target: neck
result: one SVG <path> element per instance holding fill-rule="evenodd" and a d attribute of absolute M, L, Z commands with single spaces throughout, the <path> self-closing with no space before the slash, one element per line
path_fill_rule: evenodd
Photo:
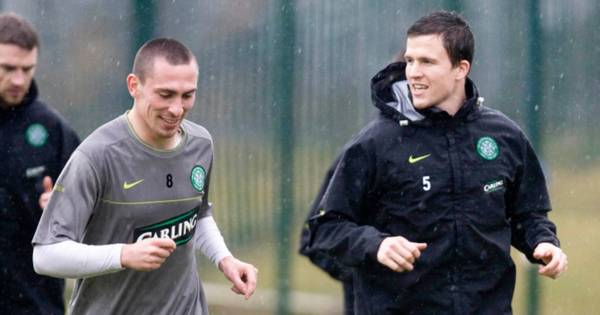
<path fill-rule="evenodd" d="M 454 116 L 460 109 L 466 100 L 466 88 L 465 84 L 460 84 L 457 91 L 450 96 L 443 102 L 436 106 L 438 108 L 446 112 L 451 116 Z"/>
<path fill-rule="evenodd" d="M 135 134 L 147 145 L 153 148 L 160 150 L 171 150 L 175 148 L 180 142 L 182 137 L 180 129 L 173 137 L 167 138 L 153 135 L 149 127 L 146 126 L 144 121 L 135 113 L 135 109 L 131 109 L 127 114 L 127 118 Z"/>

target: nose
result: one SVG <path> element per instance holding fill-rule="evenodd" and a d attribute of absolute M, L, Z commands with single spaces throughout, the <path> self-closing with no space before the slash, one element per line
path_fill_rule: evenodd
<path fill-rule="evenodd" d="M 172 103 L 169 107 L 168 109 L 169 113 L 176 117 L 180 117 L 183 113 L 184 112 L 182 99 Z"/>
<path fill-rule="evenodd" d="M 11 76 L 11 83 L 15 86 L 21 86 L 25 85 L 26 80 L 26 76 L 24 72 L 21 70 L 16 70 Z"/>
<path fill-rule="evenodd" d="M 418 63 L 414 62 L 409 64 L 406 67 L 405 73 L 407 78 L 415 78 L 420 77 L 422 76 L 422 72 Z"/>

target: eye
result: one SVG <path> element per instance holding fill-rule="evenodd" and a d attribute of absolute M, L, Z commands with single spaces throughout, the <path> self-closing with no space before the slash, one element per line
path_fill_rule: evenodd
<path fill-rule="evenodd" d="M 191 99 L 194 95 L 194 92 L 189 92 L 191 93 L 187 93 L 183 94 L 182 98 L 187 100 Z"/>
<path fill-rule="evenodd" d="M 164 99 L 166 99 L 171 98 L 173 94 L 168 92 L 159 92 L 159 96 Z"/>
<path fill-rule="evenodd" d="M 1 65 L 0 67 L 3 71 L 8 72 L 12 72 L 16 70 L 16 67 L 14 66 L 8 65 L 4 64 L 6 65 Z"/>

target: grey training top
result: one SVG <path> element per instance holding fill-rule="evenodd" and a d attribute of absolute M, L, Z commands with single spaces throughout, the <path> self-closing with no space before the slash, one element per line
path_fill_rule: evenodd
<path fill-rule="evenodd" d="M 116 243 L 131 243 L 150 237 L 170 237 L 176 242 L 177 248 L 159 269 L 149 272 L 143 272 L 127 269 L 111 274 L 77 280 L 70 304 L 72 314 L 208 314 L 203 291 L 198 276 L 193 237 L 198 219 L 211 214 L 207 199 L 210 173 L 213 156 L 212 139 L 207 129 L 186 120 L 182 122 L 183 137 L 179 145 L 173 150 L 159 151 L 148 146 L 136 136 L 124 114 L 100 127 L 87 138 L 73 154 L 57 181 L 52 198 L 43 214 L 33 239 L 33 244 L 50 244 L 70 240 L 92 245 L 102 245 Z"/>

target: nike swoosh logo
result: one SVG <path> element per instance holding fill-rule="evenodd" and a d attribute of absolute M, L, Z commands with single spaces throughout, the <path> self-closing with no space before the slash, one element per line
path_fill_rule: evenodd
<path fill-rule="evenodd" d="M 129 183 L 125 182 L 123 184 L 123 189 L 127 190 L 134 187 L 135 186 L 139 184 L 145 180 L 143 179 Z"/>
<path fill-rule="evenodd" d="M 411 164 L 413 164 L 425 159 L 429 157 L 432 154 L 428 154 L 420 156 L 416 157 L 412 157 L 414 156 L 410 155 L 408 161 Z"/>

